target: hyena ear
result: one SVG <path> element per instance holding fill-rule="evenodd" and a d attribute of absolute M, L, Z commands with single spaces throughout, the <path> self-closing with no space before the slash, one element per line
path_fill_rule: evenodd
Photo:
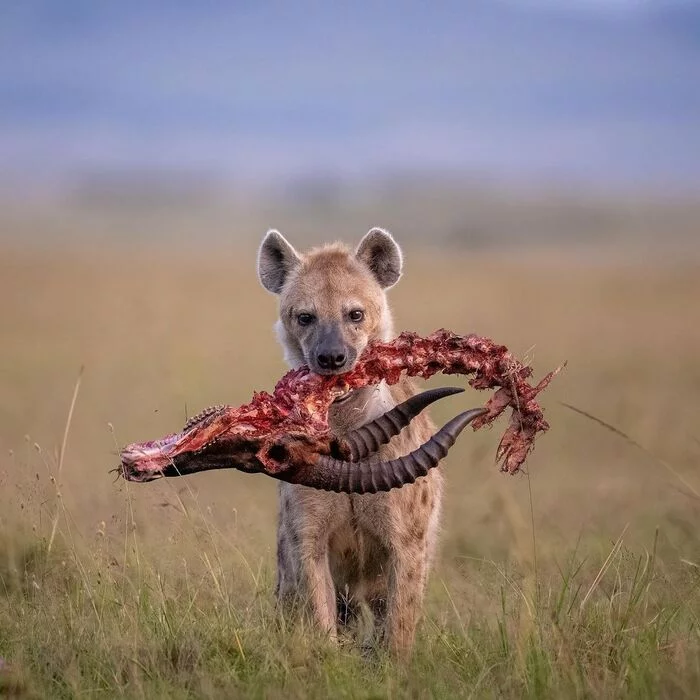
<path fill-rule="evenodd" d="M 400 248 L 389 232 L 380 228 L 372 228 L 361 240 L 356 250 L 355 256 L 367 265 L 383 289 L 391 288 L 398 281 L 402 274 L 403 256 Z"/>
<path fill-rule="evenodd" d="M 272 229 L 268 231 L 262 242 L 258 255 L 258 276 L 263 287 L 270 292 L 276 294 L 280 293 L 289 274 L 299 263 L 301 259 L 299 255 L 292 245 L 276 230 Z"/>

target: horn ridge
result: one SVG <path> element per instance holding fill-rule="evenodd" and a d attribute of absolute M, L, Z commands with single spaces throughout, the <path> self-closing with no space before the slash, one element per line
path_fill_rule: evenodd
<path fill-rule="evenodd" d="M 375 493 L 401 487 L 415 482 L 417 478 L 424 476 L 445 457 L 461 432 L 471 421 L 487 412 L 487 409 L 479 408 L 463 412 L 447 423 L 428 440 L 410 454 L 384 462 L 374 459 L 368 459 L 352 462 L 341 460 L 325 455 L 319 455 L 312 470 L 305 471 L 304 477 L 299 483 L 319 489 L 330 491 L 350 493 Z"/>
<path fill-rule="evenodd" d="M 399 473 L 399 477 L 404 476 L 408 476 L 414 480 L 426 475 L 431 468 L 436 465 L 430 460 L 423 464 L 418 458 L 418 454 L 423 455 L 425 454 L 420 448 L 409 455 L 398 458 L 398 464 L 402 471 Z"/>
<path fill-rule="evenodd" d="M 356 462 L 366 458 L 377 451 L 382 445 L 386 444 L 426 408 L 431 404 L 443 398 L 463 392 L 463 388 L 453 387 L 439 387 L 416 394 L 367 424 L 346 434 L 344 439 L 350 450 L 350 461 Z"/>
<path fill-rule="evenodd" d="M 420 475 L 425 475 L 431 467 L 431 457 L 428 453 L 427 449 L 419 449 L 415 451 L 415 463 L 424 473 Z"/>

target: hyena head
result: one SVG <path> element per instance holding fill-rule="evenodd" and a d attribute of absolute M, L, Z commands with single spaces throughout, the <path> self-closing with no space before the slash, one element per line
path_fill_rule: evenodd
<path fill-rule="evenodd" d="M 341 244 L 333 244 L 301 254 L 276 230 L 269 231 L 262 242 L 258 258 L 258 274 L 263 287 L 280 297 L 280 316 L 276 326 L 279 338 L 285 350 L 285 358 L 293 368 L 305 364 L 318 374 L 338 374 L 351 370 L 367 343 L 374 340 L 389 340 L 393 334 L 392 322 L 385 291 L 396 283 L 401 276 L 402 256 L 400 248 L 388 232 L 374 227 L 363 238 L 354 252 Z"/>

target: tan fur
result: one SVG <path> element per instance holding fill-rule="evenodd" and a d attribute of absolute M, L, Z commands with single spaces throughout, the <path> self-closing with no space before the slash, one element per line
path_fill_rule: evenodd
<path fill-rule="evenodd" d="M 364 602 L 373 610 L 391 650 L 404 657 L 411 651 L 427 578 L 436 544 L 443 489 L 443 476 L 439 467 L 414 484 L 387 493 L 361 496 L 320 492 L 299 485 L 280 484 L 277 597 L 283 603 L 304 601 L 318 626 L 335 638 L 337 631 L 337 597 L 342 597 L 352 605 Z M 358 356 L 369 341 L 394 337 L 393 325 L 384 290 L 367 264 L 344 246 L 336 244 L 299 256 L 287 274 L 280 292 L 280 319 L 276 328 L 287 359 L 293 367 L 309 361 L 311 342 L 306 336 L 310 331 L 296 323 L 298 310 L 313 312 L 320 322 L 339 323 L 345 342 L 352 345 Z M 368 422 L 415 393 L 413 385 L 407 380 L 389 388 L 384 384 L 354 392 L 346 401 L 332 407 L 330 418 L 332 429 L 339 434 Z M 381 450 L 381 458 L 388 459 L 408 453 L 427 440 L 435 427 L 424 413 Z M 359 327 L 344 320 L 350 308 L 361 307 L 366 315 Z"/>

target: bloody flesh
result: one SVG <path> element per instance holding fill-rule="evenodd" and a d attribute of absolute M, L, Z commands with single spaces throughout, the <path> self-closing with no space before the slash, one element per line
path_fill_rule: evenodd
<path fill-rule="evenodd" d="M 328 453 L 332 439 L 328 423 L 328 409 L 335 399 L 352 390 L 384 382 L 395 385 L 404 373 L 412 377 L 429 378 L 437 373 L 473 375 L 468 384 L 479 390 L 496 389 L 495 394 L 484 404 L 488 412 L 473 421 L 474 429 L 489 425 L 507 409 L 511 409 L 509 424 L 500 441 L 496 456 L 502 471 L 513 474 L 518 472 L 533 446 L 536 435 L 550 428 L 535 398 L 562 368 L 550 372 L 536 386 L 527 382 L 533 371 L 514 358 L 506 347 L 478 335 L 459 336 L 443 328 L 424 338 L 413 332 L 403 332 L 394 341 L 370 344 L 353 369 L 344 375 L 318 376 L 305 367 L 288 372 L 277 384 L 273 393 L 256 392 L 251 402 L 240 407 L 220 406 L 207 409 L 188 422 L 182 431 L 154 441 L 129 445 L 122 452 L 122 473 L 125 478 L 136 481 L 146 480 L 145 475 L 166 467 L 178 454 L 195 452 L 224 439 L 229 443 L 240 443 L 242 451 L 253 456 L 263 471 L 274 476 L 304 458 L 303 452 L 275 449 L 290 442 L 290 436 L 301 436 L 307 452 Z"/>

